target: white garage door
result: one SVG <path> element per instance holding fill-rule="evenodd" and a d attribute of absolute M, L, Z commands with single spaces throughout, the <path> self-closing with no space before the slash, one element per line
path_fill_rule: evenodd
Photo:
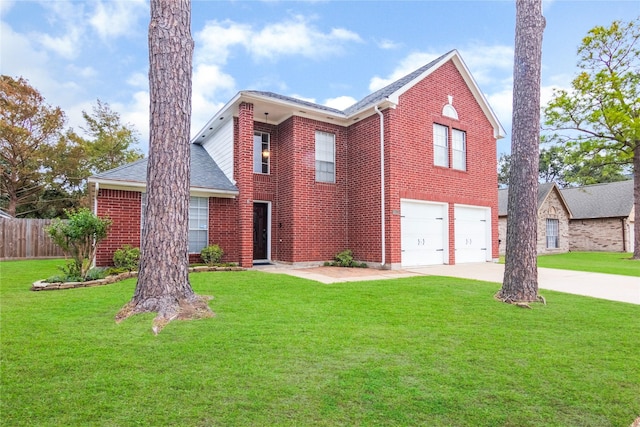
<path fill-rule="evenodd" d="M 401 246 L 402 254 L 401 263 L 404 267 L 444 264 L 445 263 L 447 223 L 446 219 L 447 205 L 405 200 L 401 202 Z"/>
<path fill-rule="evenodd" d="M 491 253 L 490 234 L 490 209 L 482 207 L 459 206 L 455 206 L 454 210 L 455 214 L 455 264 L 463 263 L 484 262 L 490 260 Z"/>

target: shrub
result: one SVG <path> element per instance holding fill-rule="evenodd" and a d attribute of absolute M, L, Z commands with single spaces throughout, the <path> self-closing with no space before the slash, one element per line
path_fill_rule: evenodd
<path fill-rule="evenodd" d="M 95 268 L 90 269 L 87 273 L 85 280 L 89 281 L 90 280 L 96 280 L 103 279 L 107 276 L 107 272 L 105 268 L 97 267 L 93 267 Z"/>
<path fill-rule="evenodd" d="M 66 222 L 56 218 L 46 230 L 54 243 L 61 247 L 65 254 L 71 257 L 72 261 L 67 266 L 61 268 L 70 276 L 78 276 L 81 280 L 85 279 L 95 255 L 98 243 L 106 237 L 111 221 L 108 219 L 102 219 L 95 215 L 88 208 L 81 208 L 74 212 L 70 211 L 65 211 L 69 219 Z"/>
<path fill-rule="evenodd" d="M 353 252 L 349 249 L 347 249 L 341 252 L 340 252 L 334 257 L 334 261 L 324 263 L 325 266 L 351 267 L 357 267 L 364 268 L 368 267 L 366 263 L 362 262 L 362 263 L 355 261 L 353 257 Z"/>
<path fill-rule="evenodd" d="M 219 264 L 223 256 L 224 252 L 219 245 L 215 244 L 206 247 L 202 249 L 200 255 L 202 259 L 208 266 L 212 266 L 216 264 Z"/>
<path fill-rule="evenodd" d="M 115 268 L 121 268 L 127 271 L 133 271 L 138 269 L 140 256 L 140 248 L 134 248 L 130 245 L 123 245 L 120 249 L 116 250 L 113 256 L 113 260 Z"/>

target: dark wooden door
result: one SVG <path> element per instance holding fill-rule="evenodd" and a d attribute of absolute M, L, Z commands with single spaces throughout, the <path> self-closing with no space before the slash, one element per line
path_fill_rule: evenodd
<path fill-rule="evenodd" d="M 253 210 L 253 260 L 267 260 L 268 227 L 268 204 L 264 203 L 254 203 Z"/>

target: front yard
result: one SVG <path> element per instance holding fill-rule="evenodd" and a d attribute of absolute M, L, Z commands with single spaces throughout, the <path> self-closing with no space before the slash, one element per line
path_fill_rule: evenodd
<path fill-rule="evenodd" d="M 640 413 L 640 367 L 638 306 L 551 292 L 553 303 L 527 310 L 496 302 L 492 297 L 500 285 L 452 278 L 427 277 L 327 285 L 288 276 L 248 271 L 191 274 L 195 292 L 216 297 L 210 303 L 216 318 L 190 322 L 172 322 L 156 337 L 150 331 L 152 315 L 136 316 L 116 326 L 113 315 L 132 297 L 135 279 L 101 287 L 39 292 L 28 291 L 33 281 L 55 274 L 59 261 L 0 262 L 1 357 L 0 424 L 13 426 L 60 425 L 254 426 L 258 425 L 337 426 L 371 425 L 492 426 L 628 426 Z"/>
<path fill-rule="evenodd" d="M 615 274 L 640 277 L 640 260 L 631 260 L 631 253 L 609 252 L 569 252 L 567 253 L 552 255 L 544 255 L 538 257 L 538 266 L 541 267 L 601 273 Z"/>

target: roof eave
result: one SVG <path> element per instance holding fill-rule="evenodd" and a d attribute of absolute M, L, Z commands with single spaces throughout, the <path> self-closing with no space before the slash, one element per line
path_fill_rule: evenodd
<path fill-rule="evenodd" d="M 98 184 L 100 188 L 142 192 L 146 189 L 146 182 L 135 181 L 115 180 L 95 178 L 89 178 L 88 182 Z M 226 190 L 203 187 L 195 186 L 190 186 L 190 194 L 201 194 L 209 197 L 234 198 L 240 193 L 236 190 Z"/>

